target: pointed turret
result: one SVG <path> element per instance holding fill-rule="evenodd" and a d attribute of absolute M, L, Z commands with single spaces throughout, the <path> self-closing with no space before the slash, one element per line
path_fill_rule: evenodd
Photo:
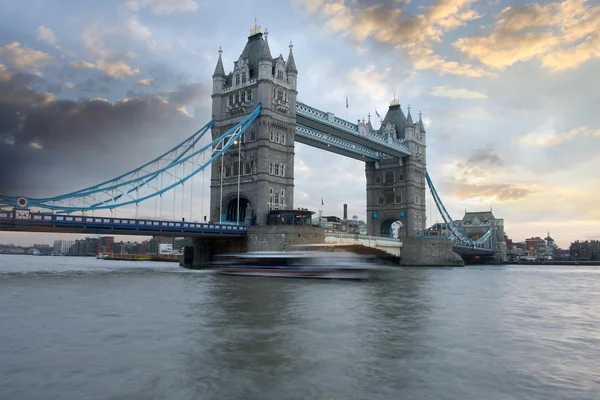
<path fill-rule="evenodd" d="M 293 45 L 291 41 L 289 47 L 290 49 L 287 61 L 287 65 L 286 70 L 288 74 L 293 73 L 297 74 L 298 72 L 295 62 L 292 49 Z"/>
<path fill-rule="evenodd" d="M 227 79 L 224 69 L 222 59 L 222 50 L 220 46 L 218 53 L 218 61 L 214 73 L 212 77 L 213 81 L 213 94 L 221 92 L 226 83 Z"/>
<path fill-rule="evenodd" d="M 223 64 L 222 59 L 222 50 L 220 46 L 218 53 L 218 61 L 213 74 L 213 79 L 216 77 L 226 77 Z"/>
<path fill-rule="evenodd" d="M 266 30 L 265 32 L 262 51 L 260 58 L 260 61 L 272 61 L 273 59 L 271 55 L 271 54 L 267 38 L 268 37 L 268 33 Z"/>
<path fill-rule="evenodd" d="M 369 111 L 368 116 L 368 121 L 366 125 L 368 129 L 368 131 L 373 131 L 373 128 L 371 122 L 371 115 Z"/>
<path fill-rule="evenodd" d="M 410 104 L 408 107 L 407 121 L 407 125 L 410 126 L 414 125 L 411 114 L 410 109 Z"/>
<path fill-rule="evenodd" d="M 422 132 L 426 132 L 425 131 L 424 125 L 422 119 L 422 114 L 423 113 L 419 112 L 419 119 L 418 124 Z"/>

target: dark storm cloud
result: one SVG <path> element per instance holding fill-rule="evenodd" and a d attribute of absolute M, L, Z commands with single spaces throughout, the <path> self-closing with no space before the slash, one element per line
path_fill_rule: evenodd
<path fill-rule="evenodd" d="M 487 166 L 499 166 L 504 165 L 504 161 L 491 145 L 489 145 L 484 148 L 474 150 L 472 155 L 466 160 L 466 164 L 470 165 Z"/>
<path fill-rule="evenodd" d="M 135 97 L 111 103 L 102 99 L 56 100 L 49 94 L 35 90 L 28 85 L 33 77 L 21 74 L 14 74 L 8 80 L 0 81 L 0 169 L 0 194 L 36 196 L 58 194 L 68 190 L 74 190 L 114 176 L 155 157 L 195 131 L 200 122 L 177 109 L 182 105 L 198 103 L 202 97 L 210 97 L 201 85 L 190 85 L 170 93 L 167 101 L 159 96 Z"/>

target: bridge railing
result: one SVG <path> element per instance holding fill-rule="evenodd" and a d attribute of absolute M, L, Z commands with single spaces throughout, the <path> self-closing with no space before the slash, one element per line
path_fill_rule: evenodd
<path fill-rule="evenodd" d="M 300 102 L 297 102 L 296 109 L 296 114 L 318 121 L 335 128 L 359 137 L 365 137 L 382 145 L 393 148 L 402 152 L 407 155 L 411 154 L 408 144 L 403 141 L 394 140 L 393 138 L 389 136 L 385 137 L 377 133 L 373 132 L 367 130 L 366 135 L 362 136 L 359 131 L 358 125 L 334 116 L 332 113 L 328 113 L 317 109 Z"/>
<path fill-rule="evenodd" d="M 402 247 L 402 243 L 400 239 L 387 237 L 365 235 L 346 233 L 342 233 L 334 231 L 327 231 L 324 235 L 328 238 L 349 239 L 357 241 L 367 241 L 378 242 L 384 244 Z"/>
<path fill-rule="evenodd" d="M 124 229 L 140 228 L 159 231 L 164 230 L 178 230 L 187 232 L 206 231 L 222 232 L 236 234 L 245 233 L 248 227 L 231 224 L 224 224 L 200 222 L 171 221 L 163 220 L 138 219 L 94 216 L 78 216 L 17 211 L 17 215 L 11 211 L 0 211 L 0 224 L 14 223 L 14 225 L 49 225 L 59 227 L 74 227 L 85 226 L 105 228 Z"/>

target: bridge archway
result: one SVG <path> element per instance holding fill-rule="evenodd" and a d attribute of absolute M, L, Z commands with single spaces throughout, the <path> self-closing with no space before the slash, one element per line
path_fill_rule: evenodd
<path fill-rule="evenodd" d="M 380 236 L 386 237 L 399 238 L 402 230 L 404 229 L 404 225 L 401 220 L 393 219 L 387 219 L 382 222 L 380 228 Z"/>
<path fill-rule="evenodd" d="M 238 221 L 237 215 L 238 209 L 238 201 L 237 197 L 231 199 L 226 203 L 225 212 L 225 222 L 234 222 Z M 248 215 L 249 217 L 249 210 L 250 202 L 245 196 L 240 196 L 239 201 L 239 210 L 240 216 L 239 220 L 242 224 Z"/>

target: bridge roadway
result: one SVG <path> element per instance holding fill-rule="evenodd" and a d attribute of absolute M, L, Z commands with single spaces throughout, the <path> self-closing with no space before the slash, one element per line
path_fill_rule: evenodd
<path fill-rule="evenodd" d="M 16 217 L 13 211 L 0 211 L 0 231 L 52 232 L 67 233 L 74 233 L 136 235 L 153 236 L 151 235 L 170 236 L 215 237 L 234 237 L 247 236 L 247 227 L 243 225 L 220 224 L 216 223 L 179 222 L 164 220 L 121 218 L 65 215 L 46 213 L 35 213 L 18 209 Z"/>
<path fill-rule="evenodd" d="M 475 247 L 471 246 L 457 245 L 452 246 L 454 252 L 458 254 L 462 257 L 463 256 L 494 256 L 494 250 L 492 249 Z"/>

